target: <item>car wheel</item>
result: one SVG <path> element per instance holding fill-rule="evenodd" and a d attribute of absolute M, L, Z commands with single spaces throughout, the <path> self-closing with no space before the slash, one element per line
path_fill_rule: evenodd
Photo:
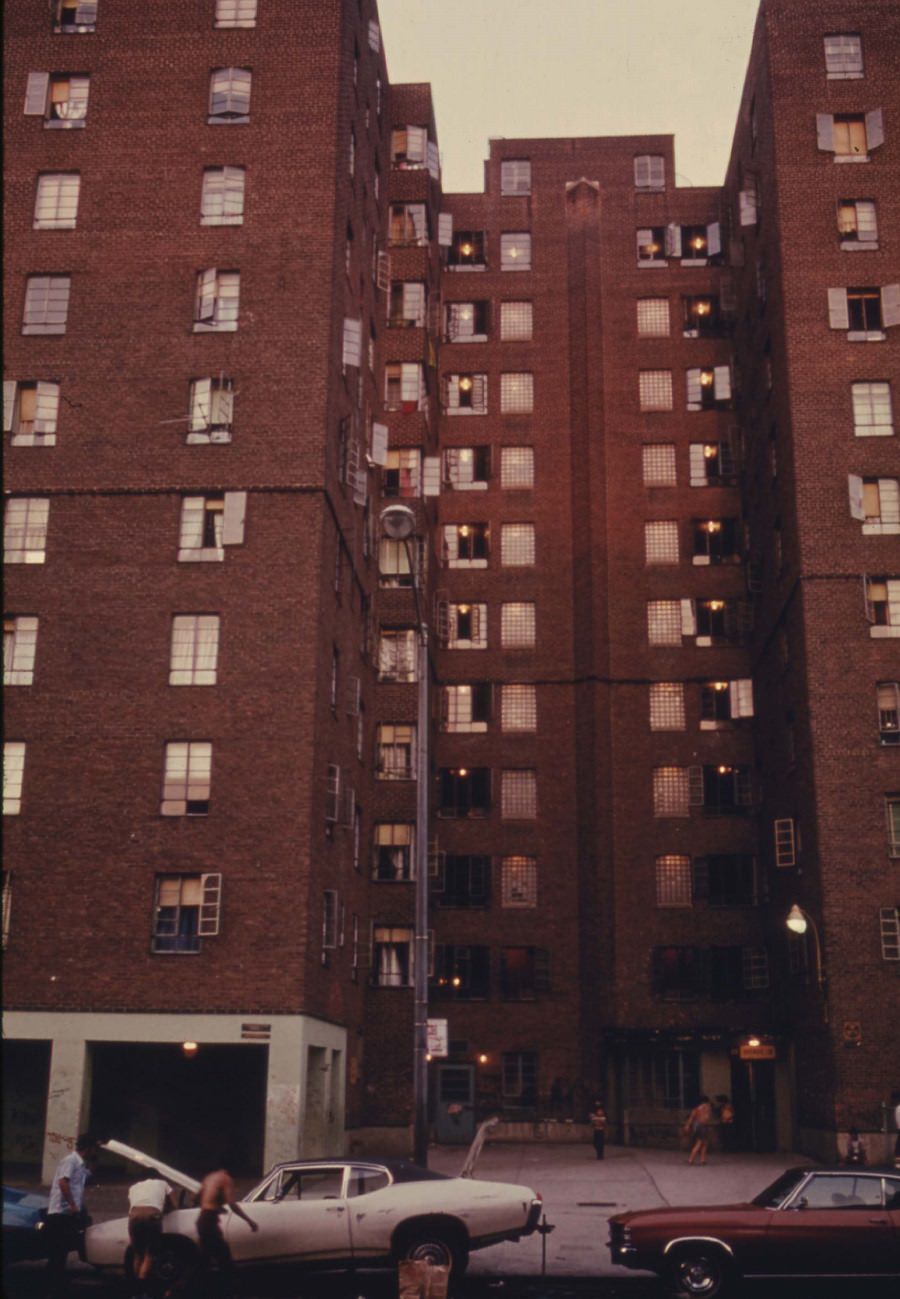
<path fill-rule="evenodd" d="M 430 1228 L 422 1227 L 408 1233 L 402 1238 L 397 1256 L 401 1260 L 418 1260 L 448 1267 L 456 1277 L 461 1276 L 468 1265 L 468 1251 L 458 1235 L 444 1228 Z"/>
<path fill-rule="evenodd" d="M 725 1293 L 733 1278 L 733 1272 L 727 1260 L 720 1250 L 714 1247 L 699 1244 L 679 1249 L 672 1257 L 669 1264 L 668 1277 L 672 1294 L 679 1296 L 687 1296 L 691 1299 L 711 1299 Z"/>
<path fill-rule="evenodd" d="M 151 1270 L 151 1277 L 164 1291 L 185 1285 L 196 1273 L 199 1261 L 198 1251 L 191 1242 L 181 1237 L 164 1237 L 155 1253 Z"/>

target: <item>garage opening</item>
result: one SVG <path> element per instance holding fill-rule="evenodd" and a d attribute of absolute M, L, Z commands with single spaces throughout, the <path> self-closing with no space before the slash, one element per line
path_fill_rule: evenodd
<path fill-rule="evenodd" d="M 91 1076 L 90 1128 L 101 1137 L 114 1137 L 155 1156 L 198 1179 L 217 1165 L 223 1151 L 233 1151 L 232 1170 L 237 1176 L 256 1176 L 262 1172 L 268 1047 L 264 1045 L 201 1045 L 194 1056 L 187 1056 L 179 1044 L 95 1043 L 89 1044 Z"/>
<path fill-rule="evenodd" d="M 31 1176 L 41 1168 L 47 1105 L 51 1052 L 50 1041 L 5 1040 L 2 1054 L 2 1130 L 4 1173 L 7 1178 Z"/>

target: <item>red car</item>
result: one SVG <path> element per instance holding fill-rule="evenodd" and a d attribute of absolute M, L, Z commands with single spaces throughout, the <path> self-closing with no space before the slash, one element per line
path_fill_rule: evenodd
<path fill-rule="evenodd" d="M 714 1299 L 743 1277 L 900 1277 L 900 1174 L 892 1168 L 790 1168 L 750 1203 L 707 1207 L 675 1207 L 624 1213 L 611 1218 L 609 1247 L 614 1265 L 653 1271 L 664 1279 L 676 1295 Z"/>

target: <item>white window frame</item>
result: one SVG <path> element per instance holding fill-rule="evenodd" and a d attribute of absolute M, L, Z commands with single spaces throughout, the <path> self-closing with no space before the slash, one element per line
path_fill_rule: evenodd
<path fill-rule="evenodd" d="M 209 125 L 235 125 L 249 122 L 250 105 L 252 89 L 252 68 L 231 66 L 212 69 L 210 74 L 208 114 L 207 121 Z"/>
<path fill-rule="evenodd" d="M 635 155 L 633 164 L 635 189 L 653 192 L 661 192 L 665 190 L 666 179 L 665 174 L 665 155 L 653 155 Z"/>
<path fill-rule="evenodd" d="M 71 288 L 71 275 L 60 275 L 29 275 L 27 279 L 22 329 L 22 335 L 65 335 Z"/>
<path fill-rule="evenodd" d="M 246 181 L 246 168 L 242 166 L 229 166 L 206 167 L 203 172 L 201 191 L 201 209 L 200 224 L 206 226 L 243 225 Z"/>
<path fill-rule="evenodd" d="M 527 159 L 503 159 L 500 166 L 501 196 L 530 195 L 532 191 L 531 187 L 532 179 L 532 168 L 531 161 Z"/>
<path fill-rule="evenodd" d="M 515 272 L 530 271 L 532 267 L 532 240 L 530 232 L 525 231 L 500 233 L 500 268 L 502 272 Z"/>
<path fill-rule="evenodd" d="M 867 436 L 890 436 L 894 434 L 892 390 L 890 381 L 862 380 L 851 382 L 851 401 L 854 435 L 858 437 Z M 877 418 L 882 411 L 886 413 L 887 420 Z M 871 416 L 865 423 L 860 417 L 865 414 Z"/>
<path fill-rule="evenodd" d="M 256 26 L 257 10 L 257 0 L 216 0 L 214 27 L 218 29 L 235 28 L 252 28 Z"/>
<path fill-rule="evenodd" d="M 55 446 L 60 396 L 60 384 L 42 381 L 25 381 L 5 380 L 4 385 L 4 433 L 9 433 L 12 446 Z M 33 407 L 33 415 L 30 419 L 22 417 L 22 406 L 27 393 L 29 407 Z"/>
<path fill-rule="evenodd" d="M 221 620 L 218 614 L 173 614 L 170 647 L 169 684 L 173 686 L 208 686 L 216 684 Z"/>
<path fill-rule="evenodd" d="M 54 32 L 72 34 L 93 32 L 96 27 L 98 4 L 97 0 L 56 0 L 55 11 Z M 72 11 L 72 21 L 64 21 L 68 11 Z"/>
<path fill-rule="evenodd" d="M 846 79 L 861 79 L 864 75 L 862 39 L 858 33 L 830 33 L 823 37 L 825 67 L 827 80 Z"/>
<path fill-rule="evenodd" d="M 47 172 L 39 174 L 35 200 L 33 229 L 76 229 L 81 177 L 79 172 Z"/>
<path fill-rule="evenodd" d="M 17 686 L 29 686 L 33 684 L 39 622 L 37 616 L 7 615 L 4 619 L 4 685 Z"/>
<path fill-rule="evenodd" d="M 197 273 L 194 309 L 193 333 L 234 332 L 238 330 L 240 303 L 240 270 L 221 270 L 217 268 L 207 268 Z"/>
<path fill-rule="evenodd" d="M 187 443 L 201 445 L 230 443 L 232 434 L 234 393 L 233 381 L 223 375 L 192 379 L 189 392 L 189 410 Z"/>
<path fill-rule="evenodd" d="M 6 504 L 4 530 L 4 563 L 44 564 L 46 557 L 50 502 L 49 498 L 25 497 L 11 497 Z"/>
<path fill-rule="evenodd" d="M 461 603 L 450 603 L 445 606 L 447 622 L 446 645 L 447 649 L 458 649 L 469 650 L 486 649 L 488 646 L 487 603 Z M 459 634 L 459 616 L 470 617 L 472 636 L 462 638 Z M 461 615 L 460 610 L 467 612 Z"/>
<path fill-rule="evenodd" d="M 20 814 L 23 797 L 24 773 L 27 746 L 25 741 L 5 740 L 4 745 L 3 772 L 3 816 Z"/>
<path fill-rule="evenodd" d="M 210 741 L 167 741 L 164 751 L 164 769 L 160 813 L 164 817 L 208 815 L 211 798 L 211 787 L 213 746 Z"/>

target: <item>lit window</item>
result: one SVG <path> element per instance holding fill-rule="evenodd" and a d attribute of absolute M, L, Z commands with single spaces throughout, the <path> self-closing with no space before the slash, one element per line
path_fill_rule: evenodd
<path fill-rule="evenodd" d="M 691 487 L 716 486 L 737 483 L 737 463 L 734 448 L 731 442 L 690 443 L 689 451 L 690 483 Z"/>
<path fill-rule="evenodd" d="M 531 234 L 523 232 L 501 234 L 501 271 L 522 271 L 531 269 Z"/>
<path fill-rule="evenodd" d="M 653 645 L 682 645 L 682 602 L 678 600 L 657 600 L 647 602 L 648 644 Z"/>
<path fill-rule="evenodd" d="M 446 642 L 447 648 L 456 649 L 487 649 L 487 604 L 458 604 L 452 603 L 442 607 L 446 609 L 446 634 L 442 637 Z"/>
<path fill-rule="evenodd" d="M 653 770 L 653 813 L 655 817 L 688 817 L 690 813 L 689 786 L 689 774 L 687 768 L 675 767 L 660 767 Z"/>
<path fill-rule="evenodd" d="M 826 69 L 828 79 L 856 79 L 863 76 L 863 62 L 861 37 L 857 34 L 831 34 L 824 37 L 824 49 Z"/>
<path fill-rule="evenodd" d="M 55 11 L 54 31 L 61 33 L 85 33 L 95 31 L 98 6 L 97 0 L 57 0 Z"/>
<path fill-rule="evenodd" d="M 18 815 L 21 810 L 26 750 L 26 742 L 16 741 L 4 741 L 3 783 L 3 815 Z"/>
<path fill-rule="evenodd" d="M 666 227 L 656 227 L 638 228 L 636 232 L 638 266 L 664 266 L 666 262 Z"/>
<path fill-rule="evenodd" d="M 414 825 L 409 823 L 378 823 L 374 826 L 372 873 L 374 879 L 383 882 L 407 881 L 413 878 L 413 861 Z"/>
<path fill-rule="evenodd" d="M 880 744 L 892 746 L 900 745 L 900 682 L 880 682 L 877 687 L 877 706 Z"/>
<path fill-rule="evenodd" d="M 489 768 L 440 768 L 440 787 L 439 816 L 447 818 L 458 818 L 481 817 L 488 815 L 491 809 L 491 773 Z"/>
<path fill-rule="evenodd" d="M 531 162 L 527 160 L 502 160 L 501 165 L 501 196 L 526 195 L 531 194 Z"/>
<path fill-rule="evenodd" d="M 660 191 L 665 188 L 665 158 L 661 155 L 639 155 L 634 157 L 634 183 L 636 188 L 648 190 Z"/>
<path fill-rule="evenodd" d="M 61 73 L 31 72 L 28 76 L 24 114 L 44 117 L 44 127 L 54 129 L 65 129 L 82 128 L 86 125 L 89 93 L 89 76 Z"/>
<path fill-rule="evenodd" d="M 445 329 L 447 341 L 454 342 L 482 342 L 487 340 L 488 334 L 489 304 L 486 300 L 453 302 L 446 304 L 445 321 Z"/>
<path fill-rule="evenodd" d="M 692 526 L 693 538 L 693 551 L 692 562 L 696 565 L 716 564 L 732 562 L 740 562 L 743 552 L 743 529 L 739 520 L 732 518 L 717 518 L 713 519 L 695 519 Z"/>
<path fill-rule="evenodd" d="M 684 685 L 680 682 L 660 682 L 651 684 L 649 688 L 649 713 L 650 727 L 651 731 L 685 730 L 685 722 Z"/>
<path fill-rule="evenodd" d="M 382 780 L 412 780 L 415 775 L 416 726 L 407 724 L 397 724 L 381 723 L 376 728 L 376 775 Z"/>
<path fill-rule="evenodd" d="M 201 198 L 201 225 L 239 225 L 243 223 L 246 168 L 233 166 L 224 166 L 204 169 Z"/>
<path fill-rule="evenodd" d="M 251 28 L 256 25 L 257 7 L 257 0 L 216 0 L 214 27 L 219 28 Z"/>
<path fill-rule="evenodd" d="M 840 238 L 841 247 L 845 249 L 863 249 L 878 250 L 878 228 L 875 202 L 871 200 L 840 199 L 837 208 L 837 227 Z"/>
<path fill-rule="evenodd" d="M 414 628 L 382 628 L 379 636 L 378 659 L 378 676 L 380 681 L 413 682 L 417 679 L 416 670 L 416 633 Z"/>
<path fill-rule="evenodd" d="M 501 341 L 526 341 L 531 340 L 533 333 L 533 304 L 529 301 L 509 301 L 500 303 L 500 335 Z"/>
<path fill-rule="evenodd" d="M 46 173 L 39 176 L 34 214 L 33 225 L 34 229 L 72 229 L 76 227 L 76 221 L 80 188 L 80 174 L 76 173 Z"/>
<path fill-rule="evenodd" d="M 686 408 L 690 411 L 699 411 L 713 409 L 730 409 L 732 398 L 731 373 L 729 365 L 711 367 L 693 368 L 686 370 Z"/>
<path fill-rule="evenodd" d="M 451 568 L 487 568 L 489 550 L 489 529 L 487 524 L 480 523 L 444 525 L 444 552 L 446 565 Z"/>
<path fill-rule="evenodd" d="M 166 743 L 164 782 L 160 811 L 163 816 L 207 815 L 209 810 L 211 785 L 212 743 L 193 740 Z"/>
<path fill-rule="evenodd" d="M 52 334 L 65 334 L 71 281 L 70 275 L 47 276 L 32 275 L 27 280 L 22 332 L 25 335 Z"/>
<path fill-rule="evenodd" d="M 856 436 L 886 436 L 894 433 L 891 387 L 889 382 L 854 382 L 851 386 L 854 432 Z"/>
<path fill-rule="evenodd" d="M 690 857 L 678 855 L 664 855 L 656 857 L 656 905 L 660 907 L 691 907 L 693 903 L 693 890 L 692 865 Z"/>
<path fill-rule="evenodd" d="M 682 297 L 683 337 L 690 338 L 720 337 L 724 330 L 721 314 L 719 296 L 712 294 L 686 295 Z"/>
<path fill-rule="evenodd" d="M 33 681 L 39 620 L 35 617 L 17 616 L 7 616 L 4 620 L 4 685 L 31 685 Z"/>
<path fill-rule="evenodd" d="M 454 231 L 448 253 L 448 267 L 457 270 L 484 270 L 486 266 L 484 231 L 461 231 Z"/>
<path fill-rule="evenodd" d="M 373 929 L 373 952 L 372 981 L 378 987 L 404 987 L 411 985 L 413 974 L 412 931 L 409 927 L 388 927 L 375 925 Z"/>
<path fill-rule="evenodd" d="M 227 443 L 231 441 L 234 390 L 232 379 L 221 376 L 193 380 L 190 387 L 190 415 L 188 423 L 187 444 Z"/>
<path fill-rule="evenodd" d="M 197 333 L 206 332 L 232 332 L 238 329 L 240 283 L 240 273 L 236 271 L 226 271 L 210 268 L 197 273 L 193 331 Z"/>
<path fill-rule="evenodd" d="M 636 306 L 637 312 L 637 331 L 639 336 L 656 337 L 668 336 L 670 332 L 670 310 L 668 298 L 653 298 L 651 299 L 638 299 Z"/>
<path fill-rule="evenodd" d="M 214 685 L 217 679 L 217 662 L 220 626 L 219 615 L 177 615 L 173 617 L 170 659 L 169 685 Z"/>
<path fill-rule="evenodd" d="M 648 565 L 655 564 L 673 564 L 679 562 L 679 543 L 678 524 L 674 521 L 652 521 L 644 524 L 645 553 L 645 561 Z"/>
<path fill-rule="evenodd" d="M 534 488 L 534 449 L 528 445 L 521 447 L 501 447 L 501 488 L 509 490 Z"/>
<path fill-rule="evenodd" d="M 535 562 L 535 526 L 529 523 L 502 524 L 501 531 L 501 565 L 506 566 L 532 566 Z"/>
<path fill-rule="evenodd" d="M 533 732 L 537 729 L 536 702 L 536 689 L 535 685 L 518 684 L 512 685 L 504 684 L 501 688 L 501 727 L 504 732 Z"/>
<path fill-rule="evenodd" d="M 674 444 L 645 444 L 642 448 L 643 485 L 648 486 L 676 486 L 676 460 Z"/>
<path fill-rule="evenodd" d="M 490 446 L 484 446 L 447 448 L 444 452 L 444 481 L 455 490 L 483 490 L 487 488 L 490 475 Z"/>
<path fill-rule="evenodd" d="M 4 431 L 11 433 L 11 444 L 15 446 L 51 446 L 56 444 L 56 436 L 60 391 L 59 384 L 40 381 L 11 381 L 4 381 Z"/>
<path fill-rule="evenodd" d="M 639 402 L 641 411 L 669 411 L 673 409 L 673 391 L 671 370 L 654 370 L 639 372 Z"/>
<path fill-rule="evenodd" d="M 505 819 L 532 819 L 537 817 L 537 780 L 536 771 L 532 769 L 506 770 L 501 772 L 501 816 Z"/>
<path fill-rule="evenodd" d="M 502 858 L 501 867 L 501 905 L 505 908 L 533 908 L 537 906 L 537 859 L 531 856 L 507 856 Z"/>
<path fill-rule="evenodd" d="M 202 938 L 216 936 L 219 932 L 222 885 L 222 876 L 218 872 L 199 875 L 159 875 L 156 880 L 156 900 L 152 946 L 155 953 L 195 953 L 200 951 Z"/>
<path fill-rule="evenodd" d="M 536 611 L 535 604 L 531 602 L 506 602 L 501 605 L 501 647 L 506 648 L 533 648 L 535 644 L 536 630 Z"/>
<path fill-rule="evenodd" d="M 210 81 L 208 124 L 237 124 L 249 122 L 249 114 L 252 74 L 249 68 L 228 67 L 212 70 Z"/>
<path fill-rule="evenodd" d="M 532 373 L 502 373 L 501 378 L 501 412 L 506 413 L 529 413 L 533 412 L 534 390 L 534 381 Z"/>
<path fill-rule="evenodd" d="M 34 564 L 45 562 L 50 499 L 44 498 L 25 498 L 19 497 L 8 500 L 5 512 L 4 543 L 4 563 Z"/>
<path fill-rule="evenodd" d="M 483 733 L 487 731 L 491 715 L 491 686 L 487 683 L 447 685 L 441 688 L 441 724 L 444 731 L 452 733 Z"/>

